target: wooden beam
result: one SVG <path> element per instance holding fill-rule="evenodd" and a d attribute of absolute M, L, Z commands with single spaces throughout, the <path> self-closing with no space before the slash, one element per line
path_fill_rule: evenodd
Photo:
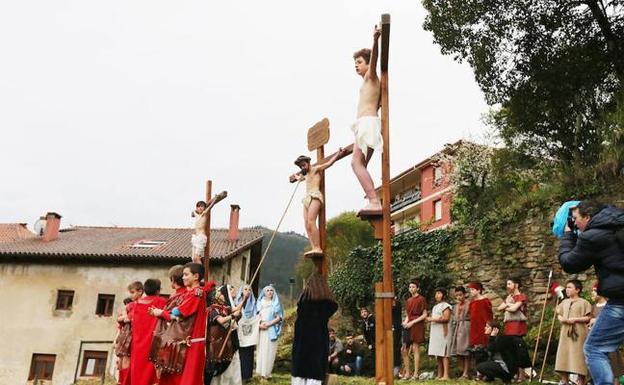
<path fill-rule="evenodd" d="M 383 296 L 377 295 L 376 302 L 380 302 L 379 306 L 382 310 L 381 317 L 377 316 L 382 322 L 383 328 L 376 328 L 376 333 L 382 333 L 377 338 L 383 344 L 376 351 L 377 357 L 376 362 L 383 362 L 383 367 L 377 369 L 376 377 L 378 382 L 387 385 L 393 385 L 394 380 L 393 371 L 392 305 L 392 298 L 386 294 L 394 292 L 392 272 L 391 231 L 391 221 L 390 202 L 391 198 L 390 183 L 390 165 L 389 104 L 388 81 L 389 42 L 390 26 L 390 14 L 383 14 L 381 18 L 381 49 L 380 62 L 381 74 L 380 78 L 381 96 L 381 131 L 383 139 L 382 165 L 382 195 L 383 235 L 383 278 L 382 282 Z M 376 292 L 380 288 L 376 286 Z"/>
<path fill-rule="evenodd" d="M 210 256 L 210 249 L 211 227 L 211 209 L 206 214 L 206 219 L 205 232 L 207 239 L 206 246 L 204 250 L 204 257 L 203 261 L 204 269 L 204 281 L 207 283 L 210 272 L 209 264 Z M 212 195 L 212 181 L 209 179 L 206 183 L 206 197 L 205 195 L 206 202 L 210 202 Z"/>

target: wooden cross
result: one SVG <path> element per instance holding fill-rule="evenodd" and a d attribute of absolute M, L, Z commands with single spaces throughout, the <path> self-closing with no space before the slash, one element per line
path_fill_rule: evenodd
<path fill-rule="evenodd" d="M 381 130 L 383 141 L 382 166 L 382 215 L 359 215 L 364 220 L 368 220 L 374 228 L 375 238 L 383 242 L 383 278 L 381 282 L 375 284 L 376 342 L 376 384 L 393 385 L 394 379 L 392 315 L 392 302 L 394 298 L 394 292 L 392 272 L 390 198 L 390 172 L 388 74 L 390 20 L 390 14 L 381 14 L 381 49 L 380 62 L 381 74 L 380 78 L 381 96 Z M 323 119 L 308 130 L 308 151 L 317 150 L 317 159 L 315 165 L 323 163 L 335 154 L 325 157 L 324 146 L 329 140 L 329 123 L 328 119 Z M 324 198 L 324 203 L 321 208 L 318 221 L 320 244 L 322 251 L 326 246 L 326 208 L 327 198 L 325 192 L 325 180 L 324 171 L 321 171 L 320 191 Z M 325 253 L 312 257 L 320 274 L 327 275 L 327 265 Z M 344 152 L 337 158 L 340 159 L 352 153 L 353 149 L 353 143 L 345 148 Z"/>
<path fill-rule="evenodd" d="M 208 180 L 206 183 L 206 196 L 205 201 L 207 204 L 206 210 L 207 210 L 206 216 L 206 220 L 204 230 L 207 238 L 206 245 L 204 251 L 203 263 L 204 269 L 204 280 L 207 281 L 210 273 L 209 265 L 210 257 L 210 249 L 211 227 L 211 211 L 212 207 L 222 200 L 227 196 L 226 190 L 218 194 L 213 198 L 212 195 L 212 181 Z M 214 199 L 214 203 L 210 201 Z"/>
<path fill-rule="evenodd" d="M 388 72 L 390 20 L 390 14 L 381 14 L 381 54 L 380 59 L 381 75 L 380 79 L 381 95 L 381 126 L 383 142 L 382 165 L 382 212 L 383 218 L 382 223 L 383 249 L 383 278 L 382 283 L 375 283 L 375 291 L 376 327 L 376 384 L 393 385 L 394 378 L 393 373 L 393 343 L 392 320 L 392 303 L 394 296 L 392 270 L 390 200 L 390 177 L 389 126 Z"/>

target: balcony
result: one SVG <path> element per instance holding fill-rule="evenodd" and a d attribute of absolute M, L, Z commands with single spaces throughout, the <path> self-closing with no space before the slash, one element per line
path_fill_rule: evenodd
<path fill-rule="evenodd" d="M 405 193 L 401 196 L 396 198 L 391 204 L 391 212 L 398 210 L 420 200 L 422 195 L 420 190 L 413 190 Z"/>

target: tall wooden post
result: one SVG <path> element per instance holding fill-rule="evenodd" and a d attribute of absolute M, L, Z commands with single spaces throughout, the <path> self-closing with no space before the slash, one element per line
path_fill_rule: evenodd
<path fill-rule="evenodd" d="M 390 195 L 389 109 L 388 90 L 388 66 L 389 48 L 390 14 L 383 14 L 381 18 L 381 52 L 380 59 L 381 75 L 380 79 L 381 93 L 381 128 L 383 140 L 382 167 L 382 209 L 383 221 L 382 225 L 383 235 L 383 276 L 382 285 L 377 284 L 375 288 L 376 292 L 376 309 L 382 309 L 381 317 L 377 314 L 376 339 L 380 344 L 376 348 L 376 362 L 381 363 L 381 367 L 376 367 L 376 379 L 378 384 L 392 385 L 394 380 L 393 373 L 393 346 L 392 323 L 392 300 L 394 296 L 393 291 L 391 238 Z M 379 285 L 383 291 L 379 293 Z M 378 324 L 381 318 L 381 325 Z"/>
<path fill-rule="evenodd" d="M 206 248 L 205 246 L 203 262 L 204 268 L 204 280 L 207 281 L 210 273 L 209 263 L 210 259 L 210 249 L 211 227 L 211 211 L 206 212 L 206 217 L 205 233 L 207 237 Z M 212 199 L 212 181 L 208 180 L 206 183 L 206 194 L 205 201 L 208 202 Z"/>

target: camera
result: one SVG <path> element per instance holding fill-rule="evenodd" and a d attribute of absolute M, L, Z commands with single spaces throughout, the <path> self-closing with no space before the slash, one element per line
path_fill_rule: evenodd
<path fill-rule="evenodd" d="M 567 224 L 568 226 L 572 232 L 576 232 L 578 229 L 577 225 L 576 225 L 574 216 L 573 215 L 573 211 L 575 207 L 572 207 L 568 209 Z"/>

